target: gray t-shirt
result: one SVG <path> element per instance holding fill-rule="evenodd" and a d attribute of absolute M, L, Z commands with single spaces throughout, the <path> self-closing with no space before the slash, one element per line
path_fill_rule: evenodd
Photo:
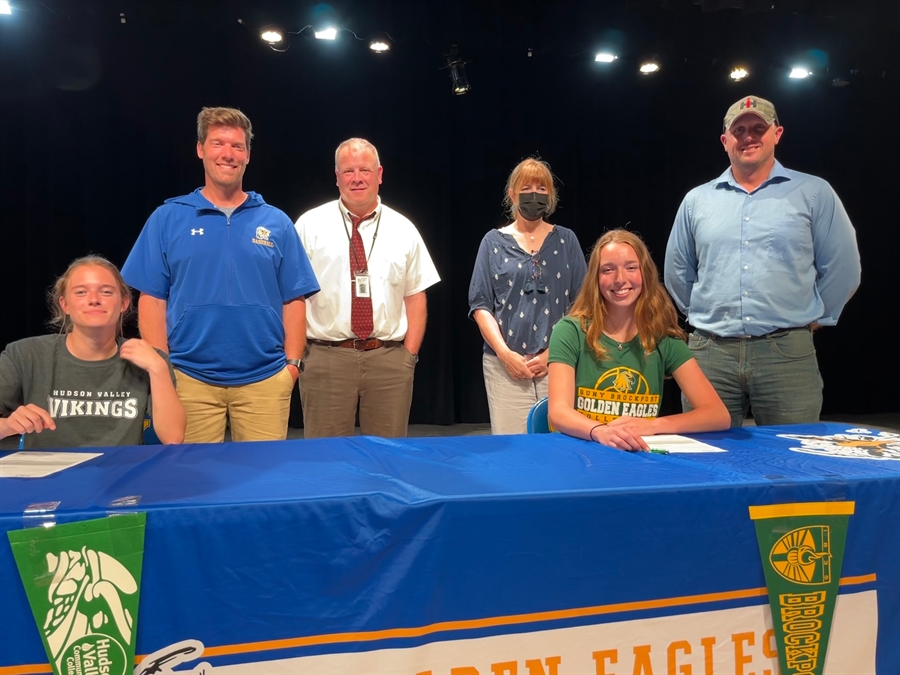
<path fill-rule="evenodd" d="M 21 405 L 34 404 L 48 411 L 55 421 L 57 430 L 25 434 L 25 448 L 49 448 L 141 445 L 144 416 L 150 414 L 150 378 L 146 371 L 116 355 L 101 361 L 84 361 L 73 356 L 65 346 L 66 335 L 49 335 L 28 338 L 9 344 L 0 356 L 0 415 L 7 417 Z M 174 381 L 174 374 L 165 353 L 159 352 L 165 359 Z"/>

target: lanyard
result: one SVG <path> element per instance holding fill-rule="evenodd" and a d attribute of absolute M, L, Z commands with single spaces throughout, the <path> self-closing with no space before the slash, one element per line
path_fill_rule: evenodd
<path fill-rule="evenodd" d="M 375 217 L 375 230 L 371 244 L 368 253 L 363 249 L 365 256 L 365 267 L 360 270 L 355 251 L 352 245 L 352 236 L 351 232 L 352 224 L 352 219 L 348 228 L 347 218 L 344 217 L 344 212 L 338 204 L 339 209 L 348 239 L 351 244 L 350 250 L 353 256 L 353 262 L 356 268 L 356 275 L 364 271 L 368 271 L 368 263 L 377 238 L 380 226 L 381 212 L 379 209 Z"/>

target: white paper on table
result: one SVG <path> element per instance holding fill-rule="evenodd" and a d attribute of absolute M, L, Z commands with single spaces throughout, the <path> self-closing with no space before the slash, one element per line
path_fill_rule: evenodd
<path fill-rule="evenodd" d="M 22 478 L 45 477 L 102 455 L 102 453 L 84 453 L 29 451 L 19 451 L 0 458 L 0 478 L 9 478 L 13 477 Z"/>
<path fill-rule="evenodd" d="M 663 435 L 648 436 L 642 437 L 650 448 L 667 450 L 670 454 L 681 453 L 703 453 L 726 452 L 726 450 L 689 438 L 678 435 Z"/>

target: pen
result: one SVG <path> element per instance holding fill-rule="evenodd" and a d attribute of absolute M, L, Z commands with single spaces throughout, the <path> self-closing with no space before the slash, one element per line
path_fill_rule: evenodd
<path fill-rule="evenodd" d="M 652 448 L 648 450 L 650 453 L 662 455 L 668 455 L 670 451 L 663 449 Z"/>

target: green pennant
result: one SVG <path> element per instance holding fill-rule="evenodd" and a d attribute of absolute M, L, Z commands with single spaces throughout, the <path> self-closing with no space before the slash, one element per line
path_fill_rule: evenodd
<path fill-rule="evenodd" d="M 781 675 L 822 675 L 840 580 L 849 516 L 854 513 L 855 502 L 797 503 L 749 507 L 750 518 L 754 521 L 766 580 L 779 659 Z"/>
<path fill-rule="evenodd" d="M 146 513 L 133 513 L 68 524 L 12 531 L 8 535 L 18 569 L 50 663 L 56 675 L 125 675 L 133 672 Z"/>

